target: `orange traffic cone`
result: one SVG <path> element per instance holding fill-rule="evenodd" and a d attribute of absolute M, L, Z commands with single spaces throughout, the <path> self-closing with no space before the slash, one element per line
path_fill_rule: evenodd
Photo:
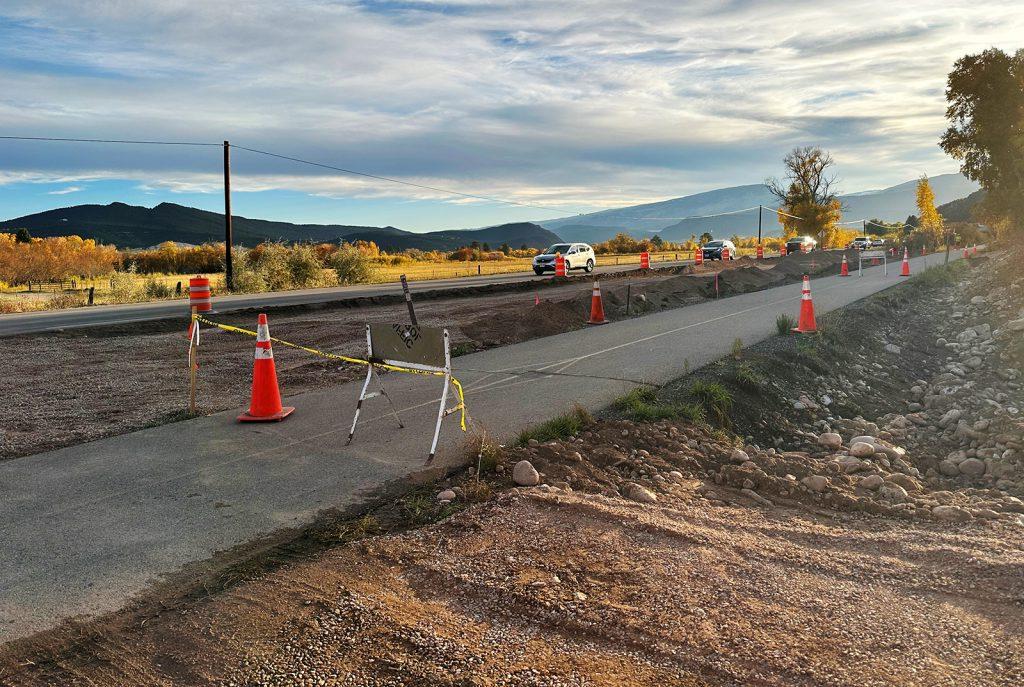
<path fill-rule="evenodd" d="M 964 259 L 968 259 L 969 257 L 968 249 L 965 247 L 963 250 L 962 256 Z"/>
<path fill-rule="evenodd" d="M 604 314 L 602 295 L 600 290 L 599 281 L 595 280 L 592 293 L 591 315 L 586 324 L 597 325 L 608 323 Z"/>
<path fill-rule="evenodd" d="M 816 322 L 810 288 L 809 276 L 804 274 L 803 281 L 801 305 L 799 315 L 798 326 L 791 331 L 801 333 L 811 333 L 816 332 Z"/>
<path fill-rule="evenodd" d="M 909 262 L 908 251 L 905 247 L 903 259 L 902 263 L 900 277 L 910 277 L 910 267 Z"/>
<path fill-rule="evenodd" d="M 294 411 L 295 407 L 282 407 L 266 314 L 260 314 L 258 319 L 257 338 L 254 360 L 254 368 L 250 409 L 238 417 L 239 422 L 261 422 L 282 420 Z"/>
<path fill-rule="evenodd" d="M 540 304 L 539 294 L 537 294 L 535 293 L 534 305 L 536 306 Z"/>
<path fill-rule="evenodd" d="M 974 244 L 972 248 L 972 255 L 976 256 L 978 252 L 978 249 L 976 244 Z"/>
<path fill-rule="evenodd" d="M 850 276 L 849 271 L 848 263 L 846 255 L 844 253 L 842 260 L 840 276 L 842 277 L 846 277 Z"/>

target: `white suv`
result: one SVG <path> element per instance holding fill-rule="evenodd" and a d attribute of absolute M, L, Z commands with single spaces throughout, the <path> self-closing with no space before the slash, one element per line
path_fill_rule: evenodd
<path fill-rule="evenodd" d="M 596 263 L 596 257 L 593 249 L 589 244 L 575 243 L 561 243 L 553 245 L 533 259 L 533 269 L 537 275 L 541 275 L 546 271 L 555 271 L 555 253 L 560 253 L 565 259 L 566 270 L 582 269 L 588 273 L 592 272 Z"/>

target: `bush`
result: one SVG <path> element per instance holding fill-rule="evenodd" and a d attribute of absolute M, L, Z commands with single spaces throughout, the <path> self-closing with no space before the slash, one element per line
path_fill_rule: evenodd
<path fill-rule="evenodd" d="M 721 426 L 729 426 L 729 420 L 728 415 L 733 403 L 733 398 L 726 388 L 720 384 L 696 381 L 691 388 L 690 394 L 700 405 L 714 422 Z"/>
<path fill-rule="evenodd" d="M 140 301 L 144 296 L 144 292 L 140 283 L 137 278 L 137 270 L 135 264 L 131 263 L 125 271 L 116 272 L 111 276 L 110 300 L 114 303 L 128 303 Z"/>
<path fill-rule="evenodd" d="M 263 280 L 266 290 L 273 291 L 284 290 L 290 288 L 292 284 L 292 279 L 289 261 L 290 252 L 288 247 L 280 243 L 263 243 L 250 250 L 246 251 L 243 257 L 244 263 L 256 271 Z"/>
<path fill-rule="evenodd" d="M 301 244 L 292 247 L 287 257 L 287 263 L 290 274 L 292 288 L 306 288 L 323 284 L 323 265 L 314 246 Z"/>
<path fill-rule="evenodd" d="M 735 370 L 735 380 L 738 385 L 748 390 L 755 391 L 760 390 L 767 381 L 764 376 L 760 373 L 747 361 L 738 365 Z"/>
<path fill-rule="evenodd" d="M 615 401 L 614 405 L 630 419 L 636 422 L 652 422 L 660 420 L 685 420 L 695 423 L 702 423 L 705 417 L 703 409 L 696 404 L 658 402 L 654 389 L 647 387 L 639 387 Z"/>
<path fill-rule="evenodd" d="M 143 291 L 146 299 L 151 300 L 172 298 L 174 295 L 174 289 L 167 283 L 153 278 L 145 279 Z"/>
<path fill-rule="evenodd" d="M 787 314 L 781 314 L 777 316 L 776 323 L 776 329 L 778 334 L 784 336 L 790 334 L 793 328 L 795 328 L 797 323 L 794 318 Z"/>
<path fill-rule="evenodd" d="M 266 282 L 258 271 L 242 260 L 233 268 L 233 281 L 234 291 L 240 293 L 256 293 L 265 292 L 267 288 Z"/>
<path fill-rule="evenodd" d="M 372 266 L 370 258 L 356 247 L 344 243 L 332 257 L 330 267 L 335 270 L 339 284 L 343 285 L 361 283 L 368 281 L 372 274 Z"/>
<path fill-rule="evenodd" d="M 571 411 L 539 425 L 521 432 L 518 438 L 518 444 L 525 445 L 531 439 L 543 442 L 566 438 L 578 434 L 587 425 L 594 421 L 588 410 L 576 404 Z"/>

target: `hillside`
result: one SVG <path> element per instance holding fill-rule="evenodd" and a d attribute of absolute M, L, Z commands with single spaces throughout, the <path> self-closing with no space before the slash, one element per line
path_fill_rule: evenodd
<path fill-rule="evenodd" d="M 938 211 L 947 222 L 969 222 L 975 220 L 972 216 L 973 209 L 985 198 L 985 190 L 978 190 L 965 197 L 943 204 L 937 207 Z"/>
<path fill-rule="evenodd" d="M 757 209 L 716 217 L 693 217 L 735 211 L 762 205 L 768 208 L 777 207 L 777 201 L 762 183 L 714 190 L 664 201 L 540 222 L 546 227 L 561 234 L 568 240 L 598 241 L 607 238 L 607 232 L 625 231 L 639 237 L 658 232 L 668 241 L 682 241 L 706 231 L 717 237 L 756 234 L 758 225 Z M 916 212 L 915 201 L 916 179 L 887 188 L 847 194 L 840 197 L 845 206 L 844 219 L 878 218 L 892 221 L 901 220 Z M 964 197 L 977 189 L 977 184 L 958 174 L 944 174 L 930 179 L 938 203 L 946 203 Z M 766 211 L 762 219 L 764 235 L 778 235 L 781 229 L 772 212 Z"/>
<path fill-rule="evenodd" d="M 148 247 L 165 241 L 197 244 L 224 241 L 224 215 L 166 202 L 150 208 L 115 202 L 108 205 L 82 205 L 52 210 L 0 222 L 0 230 L 11 231 L 26 227 L 36 238 L 74 234 L 126 248 Z M 516 223 L 471 230 L 450 230 L 419 234 L 391 227 L 303 224 L 255 219 L 233 215 L 234 240 L 238 244 L 251 246 L 266 240 L 332 242 L 340 240 L 371 240 L 387 250 L 418 248 L 430 250 L 452 250 L 475 241 L 492 244 L 495 248 L 503 243 L 516 247 L 523 245 L 540 248 L 560 240 L 558 236 L 535 224 Z"/>

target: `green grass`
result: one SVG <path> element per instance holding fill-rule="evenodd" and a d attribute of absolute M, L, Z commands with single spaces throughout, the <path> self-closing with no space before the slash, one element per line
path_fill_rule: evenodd
<path fill-rule="evenodd" d="M 911 277 L 909 283 L 917 288 L 934 289 L 952 285 L 957 282 L 963 272 L 969 266 L 963 261 L 958 261 L 945 265 L 927 266 L 923 271 Z"/>
<path fill-rule="evenodd" d="M 748 362 L 743 362 L 736 366 L 734 373 L 735 380 L 738 386 L 751 391 L 759 391 L 767 382 L 766 378 L 759 372 Z"/>
<path fill-rule="evenodd" d="M 781 314 L 777 316 L 776 323 L 776 329 L 778 334 L 784 336 L 791 334 L 792 329 L 796 327 L 796 320 L 788 314 Z"/>
<path fill-rule="evenodd" d="M 652 422 L 662 420 L 684 420 L 694 423 L 703 423 L 705 419 L 703 408 L 696 404 L 663 402 L 658 400 L 656 392 L 652 387 L 638 387 L 614 402 L 614 407 L 625 415 L 628 419 L 638 422 Z"/>
<path fill-rule="evenodd" d="M 702 407 L 706 415 L 717 425 L 726 426 L 730 425 L 729 414 L 733 404 L 733 398 L 729 391 L 719 383 L 698 381 L 692 385 L 690 392 L 691 397 Z"/>
<path fill-rule="evenodd" d="M 525 445 L 532 439 L 542 442 L 552 441 L 569 437 L 578 434 L 584 427 L 593 422 L 593 418 L 587 410 L 577 404 L 571 411 L 534 427 L 521 431 L 516 442 L 520 445 Z"/>

